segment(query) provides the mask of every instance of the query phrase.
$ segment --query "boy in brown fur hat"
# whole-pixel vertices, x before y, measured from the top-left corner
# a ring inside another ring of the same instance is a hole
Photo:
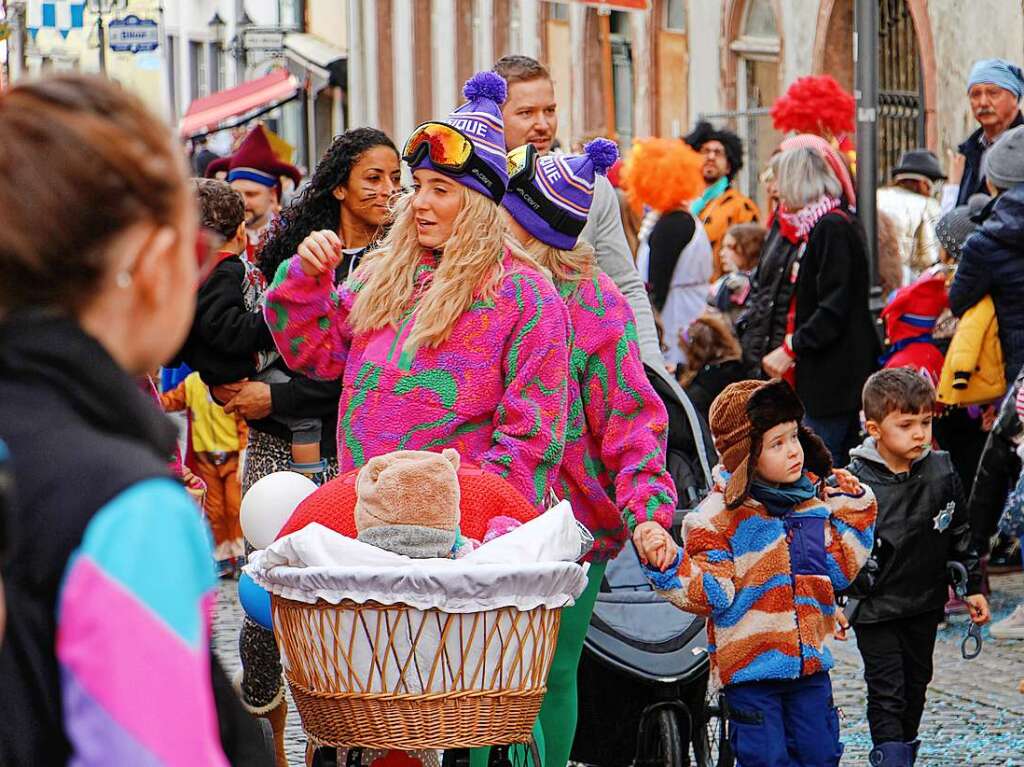
[[[802,425],[804,408],[792,389],[782,380],[731,383],[712,404],[709,423],[722,461],[715,471],[716,486],[698,510],[684,519],[684,549],[677,558],[677,567],[664,574],[646,570],[657,590],[683,610],[706,616],[713,684],[724,684],[732,744],[739,767],[782,767],[793,764],[838,766],[842,751],[829,674],[833,659],[824,642],[835,630],[835,591],[848,587],[866,561],[871,547],[876,510],[873,493],[845,471],[832,471],[829,454],[821,440]]]

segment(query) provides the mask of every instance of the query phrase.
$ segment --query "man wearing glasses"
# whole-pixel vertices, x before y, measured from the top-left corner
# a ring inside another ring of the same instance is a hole
[[[702,222],[713,249],[713,282],[724,273],[719,251],[727,230],[734,225],[759,221],[760,213],[755,202],[738,191],[733,184],[736,174],[741,170],[743,163],[743,147],[741,139],[733,132],[726,130],[717,130],[709,123],[702,121],[683,140],[702,155],[703,161],[702,171],[706,187],[704,194],[689,204],[690,213]]]

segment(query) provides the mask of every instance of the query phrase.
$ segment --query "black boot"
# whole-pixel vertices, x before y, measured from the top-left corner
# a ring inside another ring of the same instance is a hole
[[[912,767],[913,750],[909,744],[901,742],[887,742],[875,746],[869,754],[869,762],[872,767]]]
[[[915,764],[921,744],[920,739],[916,739],[907,743],[911,750],[910,764],[913,765]]]

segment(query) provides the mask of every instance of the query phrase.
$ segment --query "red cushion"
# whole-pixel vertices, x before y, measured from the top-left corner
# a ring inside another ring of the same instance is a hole
[[[461,515],[460,530],[463,535],[478,540],[482,540],[492,517],[505,515],[524,523],[537,516],[537,512],[510,483],[498,476],[463,462],[458,471],[461,495],[460,508]],[[348,537],[356,537],[354,518],[358,469],[339,476],[323,485],[300,503],[279,533],[278,538],[297,531],[315,521]]]

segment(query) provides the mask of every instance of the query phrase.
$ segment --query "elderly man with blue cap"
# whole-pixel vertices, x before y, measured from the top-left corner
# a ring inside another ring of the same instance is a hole
[[[980,127],[958,147],[963,158],[964,167],[957,194],[955,205],[964,205],[973,194],[986,191],[984,174],[982,170],[982,158],[988,148],[1008,129],[1024,124],[1020,108],[1020,101],[1024,92],[1024,74],[1019,66],[1002,59],[986,59],[975,62],[968,80],[968,92],[972,112]],[[952,195],[951,190],[944,195],[943,208],[951,207]],[[955,178],[955,170],[951,175]]]

